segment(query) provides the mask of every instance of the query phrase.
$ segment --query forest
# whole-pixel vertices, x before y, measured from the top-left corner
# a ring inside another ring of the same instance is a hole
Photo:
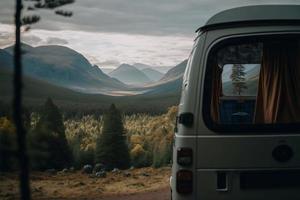
[[[126,114],[119,110],[117,105],[113,104],[102,113],[98,113],[83,115],[67,115],[62,112],[52,99],[48,98],[43,105],[34,111],[25,110],[23,118],[27,133],[30,163],[31,170],[40,171],[45,171],[50,169],[61,170],[67,168],[81,169],[85,165],[95,165],[100,163],[106,166],[107,170],[115,168],[126,169],[133,167],[137,168],[144,167],[160,167],[169,165],[171,162],[173,133],[177,111],[177,107],[170,107],[166,113],[159,115],[151,115],[142,113],[132,114]],[[16,148],[16,137],[15,128],[12,122],[12,117],[9,110],[2,106],[0,118],[0,157],[2,158],[0,164],[0,171],[13,171],[17,169]]]

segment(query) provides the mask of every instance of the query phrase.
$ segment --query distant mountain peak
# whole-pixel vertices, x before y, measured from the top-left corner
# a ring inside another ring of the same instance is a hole
[[[157,81],[161,79],[164,75],[163,73],[159,72],[159,71],[152,68],[147,68],[140,70],[150,78],[150,80],[155,81]]]
[[[110,76],[119,80],[124,83],[132,85],[143,85],[147,83],[151,82],[150,78],[145,74],[141,71],[135,67],[131,65],[127,64],[123,63],[125,64],[122,64],[117,68],[108,74],[110,75]]]
[[[30,77],[45,81],[60,86],[79,90],[85,92],[94,91],[99,92],[118,89],[117,90],[125,89],[128,87],[117,80],[110,78],[108,75],[104,74],[98,66],[94,66],[80,53],[68,47],[57,45],[55,45],[32,47],[26,44],[22,44],[24,53],[22,61],[24,69],[24,74]],[[12,46],[5,49],[5,51],[12,55],[14,46]],[[4,66],[13,66],[9,63],[0,62],[0,67]],[[0,52],[0,56],[7,57],[5,54]],[[13,60],[11,57],[5,60]]]

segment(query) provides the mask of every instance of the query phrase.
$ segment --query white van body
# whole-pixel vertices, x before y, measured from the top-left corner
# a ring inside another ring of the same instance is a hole
[[[211,105],[205,104],[205,99],[209,94],[205,92],[206,76],[208,64],[208,57],[213,48],[222,42],[237,38],[243,39],[248,37],[253,38],[285,36],[300,34],[300,5],[266,5],[242,7],[224,11],[212,17],[205,26],[199,29],[187,66],[183,81],[180,105],[179,104],[178,121],[174,139],[172,175],[170,181],[172,200],[277,200],[300,200],[300,129],[297,129],[297,125],[290,129],[288,127],[280,130],[256,127],[252,129],[239,129],[239,124],[233,124],[230,131],[231,124],[225,124],[226,130],[222,130],[222,126],[210,127],[205,118],[211,114],[203,111]],[[274,157],[275,148],[284,146],[289,149],[279,149],[280,156],[290,157],[282,162]],[[177,177],[180,171],[185,172],[180,176],[192,182],[178,183]],[[178,152],[183,149],[183,154],[191,157],[178,162]],[[299,178],[297,185],[297,180],[291,180],[294,184],[289,184],[292,177]],[[180,192],[181,187],[191,187]],[[189,176],[189,172],[193,177],[184,177],[185,175]]]

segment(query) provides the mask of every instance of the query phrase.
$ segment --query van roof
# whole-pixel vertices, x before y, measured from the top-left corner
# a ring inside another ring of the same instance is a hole
[[[218,13],[209,19],[206,24],[202,27],[201,27],[196,31],[204,31],[213,28],[220,28],[228,26],[245,26],[253,24],[264,23],[277,22],[291,22],[295,23],[296,22],[300,24],[300,5],[258,5],[256,6],[248,6],[235,8],[226,10]]]

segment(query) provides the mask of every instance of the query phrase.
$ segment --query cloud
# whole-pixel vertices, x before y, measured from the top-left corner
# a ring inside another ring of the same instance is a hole
[[[1,32],[0,35],[0,45],[1,47],[5,47],[11,45],[14,40],[14,36],[8,32]]]
[[[107,68],[115,67],[120,65],[121,63],[115,60],[105,60],[105,61],[97,63],[96,64],[100,67],[105,66]]]
[[[0,0],[0,22],[10,24],[12,24],[14,19],[14,9],[15,1],[9,0]]]
[[[132,34],[157,35],[172,35],[177,34],[182,35],[191,36],[196,29],[201,26],[214,14],[222,10],[234,7],[241,6],[259,4],[300,4],[299,0],[246,0],[244,1],[232,0],[163,0],[114,0],[76,0],[75,3],[65,7],[64,9],[73,11],[75,15],[71,18],[65,18],[54,14],[54,11],[44,10],[40,10],[39,13],[42,17],[42,21],[34,26],[34,28],[52,30],[79,30],[99,32],[110,32]],[[13,14],[13,5],[12,0],[0,0],[0,22],[7,23],[12,20]]]
[[[67,46],[80,52],[89,59],[92,63],[100,65],[102,67],[115,67],[121,63],[142,63],[154,66],[173,66],[178,63],[187,58],[191,49],[194,37],[194,31],[201,26],[213,15],[222,10],[234,7],[257,4],[300,4],[299,0],[247,0],[243,1],[235,0],[125,0],[77,0],[74,3],[62,9],[74,11],[74,16],[70,18],[65,18],[54,14],[54,10],[40,10],[38,11],[42,18],[42,21],[32,26],[32,30],[23,34],[23,40],[34,46],[54,44]],[[13,18],[14,1],[10,0],[0,0],[0,47],[4,47],[13,43],[13,27],[5,24],[12,24]]]
[[[14,42],[14,36],[13,32],[14,30],[13,26],[2,24],[0,24],[0,47],[4,48],[5,47],[9,46],[10,45]]]
[[[127,64],[142,63],[154,66],[173,66],[179,63],[188,57],[193,43],[193,38],[184,36],[164,36],[133,34],[110,33],[102,32],[104,33],[96,32],[74,31],[67,30],[61,31],[56,31],[37,29],[33,29],[28,32],[23,33],[23,42],[25,42],[32,46],[48,45],[50,44],[63,45],[73,49],[83,54],[92,63],[105,68],[117,67],[121,63],[129,63]],[[12,26],[0,24],[0,31],[8,28]],[[0,37],[0,45],[2,41]],[[13,41],[9,44],[12,45]],[[10,33],[12,34],[13,29]]]
[[[46,43],[49,45],[64,45],[68,44],[68,41],[64,39],[53,37],[49,37],[48,39],[47,37]]]
[[[42,40],[40,37],[32,35],[23,35],[22,37],[22,41],[29,44],[37,44],[43,41]]]

